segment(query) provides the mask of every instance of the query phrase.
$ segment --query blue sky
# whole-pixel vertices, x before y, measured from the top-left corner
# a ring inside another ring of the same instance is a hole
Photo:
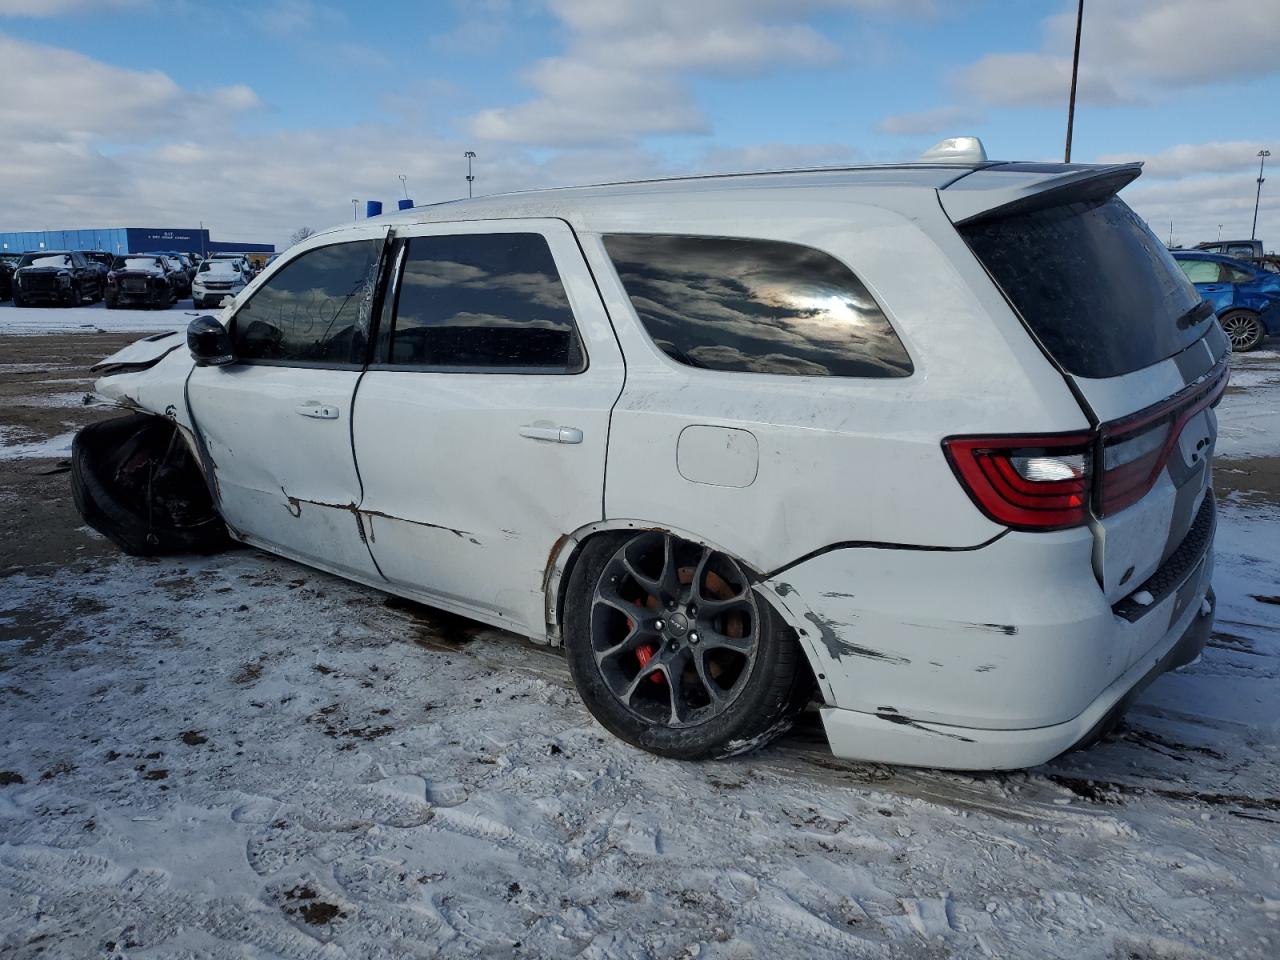
[[[0,107],[0,141],[18,146],[0,158],[0,180],[15,191],[2,228],[213,223],[216,236],[280,241],[298,225],[324,226],[349,214],[351,197],[395,199],[403,172],[418,202],[452,198],[464,190],[462,150],[474,149],[481,191],[669,173],[911,158],[941,136],[975,132],[995,158],[1061,159],[1074,3],[1045,0],[478,0],[362,3],[286,0],[214,4],[169,0],[0,0],[0,61],[12,99]],[[1169,218],[1184,242],[1250,230],[1257,149],[1273,144],[1280,166],[1280,17],[1257,0],[1088,0],[1073,159],[1146,159],[1149,171],[1126,195],[1164,236]],[[1266,186],[1259,235],[1280,244],[1279,175]]]

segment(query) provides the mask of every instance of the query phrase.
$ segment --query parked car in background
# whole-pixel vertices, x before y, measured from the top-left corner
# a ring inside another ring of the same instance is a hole
[[[132,306],[147,307],[167,307],[178,298],[174,283],[173,271],[163,257],[149,254],[132,254],[114,258],[108,278],[105,297],[107,309]]]
[[[162,255],[169,269],[171,282],[177,299],[185,299],[192,295],[193,274],[186,262],[177,254]]]
[[[1244,261],[1272,273],[1280,273],[1280,255],[1265,253],[1263,241],[1253,239],[1249,240],[1237,240],[1204,242],[1197,244],[1195,251],[1220,254]]]
[[[21,258],[22,254],[13,254],[5,253],[0,255],[0,302],[11,298],[13,289],[13,274]]]
[[[1280,276],[1243,261],[1219,254],[1185,250],[1172,252],[1173,257],[1204,299],[1212,304],[1235,352],[1245,352],[1257,348],[1266,337],[1280,333]]]
[[[1212,630],[1215,509],[1210,470],[1231,348],[1212,312],[1143,221],[1116,194],[1141,166],[986,162],[979,145],[968,160],[653,181],[462,200],[342,226],[292,246],[223,313],[194,319],[186,336],[151,337],[100,363],[96,391],[132,412],[83,429],[74,442],[72,484],[84,519],[133,553],[218,548],[229,536],[340,575],[563,647],[586,707],[619,738],[665,756],[705,759],[750,751],[782,733],[815,691],[833,752],[860,760],[971,769],[1037,765],[1106,731],[1151,680],[1196,658]]]
[[[225,299],[232,297],[244,289],[252,278],[247,274],[244,262],[240,259],[220,258],[213,258],[201,264],[192,283],[191,294],[194,306],[198,309],[217,306]]]
[[[106,281],[98,263],[85,258],[79,251],[40,251],[23,254],[14,275],[14,306],[23,306],[36,303],[58,303],[69,306],[76,306],[86,301],[97,302],[103,299]]]
[[[113,254],[106,251],[98,250],[81,250],[80,253],[88,260],[98,265],[105,285],[106,276],[110,269],[114,258]]]

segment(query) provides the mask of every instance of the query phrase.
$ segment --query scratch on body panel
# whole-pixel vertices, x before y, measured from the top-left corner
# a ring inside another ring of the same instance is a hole
[[[836,633],[832,626],[849,626],[844,624],[827,621],[811,611],[803,614],[817,629],[824,645],[832,658],[838,660],[843,656],[855,656],[878,660],[889,663],[905,665],[911,663],[909,659],[888,654],[848,642]]]
[[[480,541],[467,531],[436,524],[393,516],[382,511],[364,510],[354,503],[341,504],[296,497],[288,494],[282,485],[281,490],[287,501],[287,508],[294,517],[300,517],[303,503],[349,512],[355,517],[362,541],[366,541],[367,535],[363,518],[381,518],[448,532],[460,538],[469,540],[472,544],[481,545]]]

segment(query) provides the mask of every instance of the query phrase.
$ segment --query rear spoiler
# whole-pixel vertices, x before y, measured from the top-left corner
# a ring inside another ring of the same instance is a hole
[[[1015,163],[995,164],[975,170],[938,192],[942,208],[957,226],[998,219],[1065,204],[1107,199],[1137,178],[1142,173],[1142,163],[1135,163],[1108,165],[1082,165]]]

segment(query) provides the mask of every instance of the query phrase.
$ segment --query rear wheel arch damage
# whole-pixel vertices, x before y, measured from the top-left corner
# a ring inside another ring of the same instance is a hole
[[[88,425],[78,432],[73,443],[71,479],[74,502],[84,521],[130,555],[145,556],[185,553],[209,553],[228,548],[233,542],[216,508],[215,501],[186,432],[171,419],[148,413],[136,413]]]
[[[548,610],[556,616],[548,635],[565,646],[576,686],[591,713],[615,735],[645,749],[682,759],[732,756],[763,746],[785,731],[814,695],[815,682],[806,645],[767,591],[757,590],[758,574],[727,553],[690,535],[637,522],[598,525],[562,539],[550,560]],[[619,653],[623,675],[614,676],[601,651],[614,646],[605,621],[612,622],[638,650]],[[604,596],[619,576],[638,594],[623,608]],[[621,691],[642,694],[640,704],[631,704]],[[647,551],[654,569],[639,573]],[[722,638],[723,617],[736,618]]]

